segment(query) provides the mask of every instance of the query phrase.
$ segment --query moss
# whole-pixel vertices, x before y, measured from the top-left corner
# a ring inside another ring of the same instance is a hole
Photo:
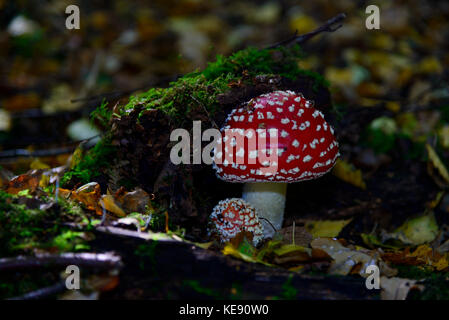
[[[280,298],[282,299],[291,300],[296,299],[297,294],[297,290],[292,284],[293,275],[289,275],[288,279],[286,281],[282,286],[282,288],[283,290]]]
[[[101,140],[91,149],[90,149],[74,167],[64,174],[61,180],[61,185],[66,187],[78,183],[84,184],[92,181],[104,173],[104,169],[108,167],[111,161],[112,157],[116,151],[116,147],[111,145],[110,139],[106,137]]]
[[[74,249],[82,249],[86,241],[79,237],[79,234],[71,232],[67,227],[62,226],[62,222],[74,219],[74,212],[65,212],[61,206],[56,205],[52,208],[45,210],[33,209],[27,208],[25,204],[19,204],[19,197],[11,195],[3,191],[0,191],[0,256],[6,256],[15,254],[37,248],[57,248],[61,251],[70,251]]]
[[[71,230],[67,230],[62,232],[51,240],[51,246],[56,247],[61,251],[73,251],[86,250],[90,248],[83,239],[84,232],[76,232]]]
[[[192,72],[171,83],[168,88],[153,88],[145,92],[132,97],[122,110],[123,114],[140,104],[145,109],[160,109],[166,113],[181,126],[186,116],[199,107],[206,108],[209,114],[213,115],[218,109],[217,95],[224,93],[230,89],[229,84],[238,81],[251,81],[251,78],[257,75],[266,75],[275,74],[293,80],[300,76],[305,76],[314,80],[314,89],[318,90],[319,86],[329,86],[328,82],[319,74],[311,71],[300,69],[298,65],[298,59],[301,55],[299,47],[272,49],[260,49],[250,47],[235,53],[228,57],[218,55],[215,62],[209,63],[205,70]],[[275,51],[282,52],[282,58],[276,57]]]
[[[437,272],[431,267],[419,266],[397,265],[393,265],[393,268],[397,269],[398,273],[397,277],[412,279],[419,280],[431,277],[435,275],[440,275],[444,274],[448,274],[444,272]]]
[[[407,299],[414,300],[449,300],[449,283],[446,277],[441,275],[434,274],[429,278],[425,280],[422,284],[424,285],[424,289],[421,293],[419,290],[412,290],[408,295]]]
[[[96,122],[96,121],[104,128],[106,128],[112,116],[112,111],[107,107],[109,103],[104,100],[103,100],[100,106],[91,112],[90,117],[91,122]]]
[[[195,280],[183,280],[183,285],[188,287],[192,289],[196,292],[202,295],[203,295],[217,299],[223,299],[223,296],[218,292],[210,288],[205,287],[201,285],[199,281]]]

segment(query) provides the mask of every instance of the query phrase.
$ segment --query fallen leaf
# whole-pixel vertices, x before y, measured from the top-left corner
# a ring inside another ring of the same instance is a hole
[[[299,245],[287,244],[288,245],[283,245],[278,248],[274,249],[273,252],[275,255],[273,262],[277,264],[294,263],[302,263],[311,260],[312,256],[312,250]]]
[[[33,160],[30,165],[30,169],[49,169],[50,167],[50,166],[41,161],[39,158],[37,158]]]
[[[430,145],[431,144],[426,144],[426,148],[428,153],[429,160],[428,158],[428,172],[429,174],[439,186],[443,187],[447,186],[448,183],[449,185],[449,173],[446,168],[445,166],[435,151]],[[433,175],[433,169],[435,169],[439,174],[438,178],[434,173]],[[442,177],[443,181],[440,181]]]
[[[92,210],[97,212],[100,216],[103,212],[99,206],[99,202],[101,195],[100,185],[95,182],[91,182],[80,187],[75,191],[71,193],[72,199],[76,200],[84,204],[88,210]]]
[[[352,221],[352,217],[351,219],[343,220],[310,220],[305,222],[305,227],[310,234],[315,238],[320,237],[327,237],[331,238],[336,237],[347,224]]]
[[[147,210],[147,208],[151,209],[150,195],[141,188],[137,188],[130,192],[124,192],[120,190],[114,195],[115,200],[125,212],[130,213],[136,212],[143,213]]]
[[[261,260],[247,254],[241,252],[236,248],[229,242],[228,242],[223,249],[222,252],[225,255],[229,255],[247,262],[256,263],[260,263],[264,264],[269,265]]]
[[[389,237],[395,239],[397,239],[404,243],[404,244],[417,245],[430,242],[434,240],[438,233],[439,229],[433,212],[431,212],[419,217],[411,219],[407,221],[402,225],[392,234],[384,235],[383,237],[384,239]]]
[[[366,185],[363,179],[361,170],[355,169],[352,165],[348,163],[343,160],[338,159],[332,171],[333,174],[338,178],[346,182],[351,184],[364,190],[366,189]]]
[[[121,217],[127,216],[126,215],[126,214],[123,210],[115,201],[114,197],[111,195],[103,195],[101,198],[100,202],[100,206],[108,211]]]
[[[17,194],[21,191],[25,190],[29,190],[30,193],[33,193],[39,185],[40,176],[42,173],[37,170],[33,170],[31,173],[23,174],[15,177],[10,180],[6,188],[6,192],[12,194]]]

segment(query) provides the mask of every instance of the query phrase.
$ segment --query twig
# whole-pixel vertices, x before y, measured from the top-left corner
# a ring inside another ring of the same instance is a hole
[[[76,265],[80,267],[107,269],[121,268],[122,264],[121,257],[111,253],[65,253],[61,254],[40,254],[36,256],[20,256],[12,258],[6,258],[0,259],[0,272],[11,271],[16,271],[17,269],[38,268],[45,268],[50,266],[61,267],[65,267],[69,265]]]
[[[265,49],[271,49],[276,48],[282,46],[289,46],[295,44],[301,44],[307,41],[311,38],[320,33],[325,32],[333,32],[337,30],[342,26],[341,24],[334,26],[336,24],[340,22],[347,17],[345,13],[341,13],[327,21],[326,23],[314,30],[308,33],[298,36],[296,31],[294,35],[289,38],[268,47]]]
[[[85,143],[100,136],[101,135],[96,135],[91,137],[84,140],[76,141],[70,143],[75,145],[74,146],[66,147],[58,147],[49,149],[30,151],[26,149],[16,149],[10,150],[0,151],[0,159],[4,159],[20,157],[47,157],[54,156],[71,153],[76,149],[76,145],[84,142]]]
[[[276,233],[278,231],[269,220],[263,217],[259,217],[259,219],[266,221],[273,229]]]
[[[21,296],[15,297],[6,300],[33,300],[47,298],[57,294],[63,292],[67,289],[64,281],[61,281],[54,285],[47,287],[41,288],[37,290],[27,293]]]

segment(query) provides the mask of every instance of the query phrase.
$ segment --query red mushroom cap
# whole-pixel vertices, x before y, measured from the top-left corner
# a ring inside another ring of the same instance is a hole
[[[214,208],[210,218],[210,227],[209,234],[217,233],[223,243],[235,237],[239,233],[244,231],[253,233],[253,243],[256,244],[263,238],[263,227],[259,220],[255,208],[247,202],[242,199],[236,198],[221,200]]]
[[[249,101],[245,107],[235,109],[229,114],[225,124],[221,130],[223,138],[218,142],[214,165],[218,177],[229,182],[295,182],[317,178],[328,172],[334,165],[339,154],[338,149],[338,144],[333,134],[333,128],[326,122],[322,113],[313,107],[313,102],[304,98],[302,94],[297,94],[292,91],[277,91],[259,96]],[[238,145],[234,146],[228,142],[231,131],[243,135],[246,141],[253,135],[247,129],[253,129],[257,136],[257,146],[255,150],[248,150],[249,143],[245,142],[243,146]],[[258,161],[249,162],[250,158],[258,157],[268,149],[276,150],[277,156],[277,163],[262,163]],[[259,144],[260,132],[266,132],[266,143]],[[269,146],[271,135],[279,140],[277,146]],[[273,165],[277,168],[273,172],[268,173],[262,169]],[[230,156],[231,150],[233,162],[226,161],[226,153]]]

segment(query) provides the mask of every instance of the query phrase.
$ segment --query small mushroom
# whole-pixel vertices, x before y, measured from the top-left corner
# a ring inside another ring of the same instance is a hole
[[[221,129],[222,137],[216,147],[214,167],[219,178],[228,182],[245,183],[242,197],[256,208],[264,226],[264,237],[272,237],[275,231],[282,227],[285,205],[287,183],[290,183],[318,178],[332,169],[339,155],[338,144],[333,134],[333,128],[326,122],[322,113],[313,107],[313,102],[292,91],[277,91],[261,95],[249,101],[245,107],[235,109],[229,114],[225,124]],[[245,135],[241,139],[250,138],[250,131],[257,133],[257,144],[236,142],[235,134]],[[260,158],[262,153],[269,154],[276,151],[277,157],[275,161],[248,161],[252,158]],[[271,136],[277,137],[277,145],[270,145]],[[265,134],[266,145],[259,140]],[[267,172],[266,167],[273,167],[276,169]],[[226,156],[233,160],[233,162],[227,161]],[[231,138],[233,143],[227,142]],[[228,136],[231,131],[233,136]]]
[[[241,232],[249,232],[253,234],[253,242],[256,246],[263,237],[263,227],[258,218],[256,211],[256,209],[247,202],[242,199],[236,198],[231,198],[220,201],[214,208],[210,218],[209,231],[209,235],[216,234],[222,242],[227,242],[236,236]]]

